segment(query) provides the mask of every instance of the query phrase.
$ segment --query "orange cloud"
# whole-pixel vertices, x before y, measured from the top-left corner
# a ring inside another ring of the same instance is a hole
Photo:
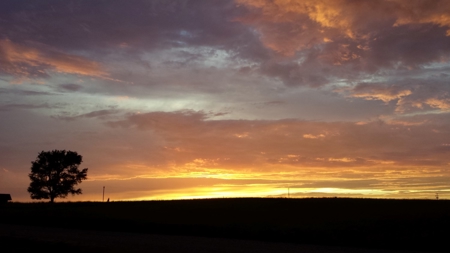
[[[7,73],[19,77],[26,77],[30,78],[35,77],[46,76],[49,70],[62,73],[82,75],[103,78],[107,78],[108,74],[104,71],[99,63],[80,56],[72,55],[52,50],[43,50],[36,47],[32,47],[16,44],[9,40],[0,40],[1,61],[3,62],[4,66],[2,70]]]
[[[409,90],[403,90],[398,92],[392,93],[394,92],[389,92],[383,93],[385,92],[375,93],[356,93],[351,95],[354,97],[358,97],[363,98],[367,100],[380,100],[384,102],[388,102],[392,100],[401,99],[402,97],[410,95],[412,92]]]
[[[304,133],[303,138],[311,139],[315,139],[327,137],[323,134],[315,135],[309,134],[305,134]]]
[[[362,83],[350,89],[346,88],[336,89],[335,92],[343,93],[350,92],[349,97],[361,98],[368,100],[379,100],[384,102],[387,104],[392,101],[397,101],[395,105],[396,106],[395,111],[398,113],[403,113],[420,110],[438,109],[443,112],[450,110],[450,100],[448,97],[448,92],[445,90],[440,90],[433,88],[429,88],[432,86],[432,80],[426,81],[431,84],[425,85],[422,83],[415,84],[416,81],[412,80],[398,85],[396,84],[370,83]]]
[[[412,91],[407,89],[395,90],[397,89],[387,87],[379,86],[370,86],[372,87],[367,87],[367,89],[364,88],[354,89],[352,91],[351,97],[354,97],[363,98],[367,100],[380,100],[386,103],[391,102],[389,101],[401,99],[406,96],[412,95]]]
[[[424,97],[425,98],[418,97],[420,98],[409,99],[411,100],[402,99],[398,101],[396,111],[399,112],[403,112],[410,108],[414,108],[423,110],[426,109],[438,109],[441,111],[448,111],[450,108],[450,101],[448,98]]]
[[[438,108],[442,110],[449,110],[450,108],[450,99],[444,99],[432,98],[428,98],[424,103],[434,108]]]
[[[344,157],[342,158],[329,158],[328,161],[335,162],[343,162],[345,163],[354,162],[357,160],[350,158]]]
[[[437,24],[443,26],[450,27],[450,3],[444,0],[438,1],[424,1],[414,0],[410,1],[392,0],[398,7],[400,12],[396,21],[394,25],[417,24],[429,23],[433,24]],[[449,36],[450,30],[447,30],[447,36]]]
[[[374,27],[379,26],[390,27],[411,24],[432,24],[450,27],[450,2],[444,0],[438,1],[420,1],[414,0],[410,1],[398,0],[369,1],[333,0],[305,0],[301,1],[287,0],[235,0],[238,4],[246,6],[253,12],[250,16],[238,19],[242,22],[255,26],[261,33],[263,43],[269,48],[287,56],[292,56],[298,51],[316,44],[331,42],[336,37],[345,37],[353,40],[357,40],[363,43],[360,47],[367,47],[363,42],[373,39],[371,35],[374,31]],[[450,34],[450,29],[446,35]]]
[[[441,144],[444,137],[444,132],[432,132],[431,129],[439,130],[445,126],[435,125],[433,120],[401,118],[401,122],[384,122],[380,121],[357,124],[350,122],[313,122],[298,120],[259,121],[229,120],[208,120],[208,116],[202,112],[183,111],[170,113],[156,112],[129,115],[125,119],[108,123],[110,126],[148,131],[158,136],[163,147],[158,156],[168,164],[174,173],[192,173],[196,175],[208,175],[234,173],[244,170],[267,173],[274,170],[288,172],[301,169],[324,167],[354,167],[365,168],[380,166],[440,166],[450,162],[444,150],[436,152],[442,148]],[[236,133],[245,133],[252,138],[237,138]],[[419,151],[411,147],[420,147]],[[318,132],[326,134],[309,134]]]

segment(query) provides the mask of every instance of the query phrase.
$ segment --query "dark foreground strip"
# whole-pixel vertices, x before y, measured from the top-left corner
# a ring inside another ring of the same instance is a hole
[[[411,253],[415,251],[402,251],[376,250],[353,248],[290,244],[243,240],[198,237],[184,236],[172,236],[128,233],[101,231],[92,231],[69,229],[36,227],[32,226],[12,225],[0,224],[0,246],[14,250],[10,252],[39,252],[54,253],[58,252],[73,253],[133,252],[174,253],[247,253],[251,252],[270,253],[277,253],[281,252],[286,253]]]

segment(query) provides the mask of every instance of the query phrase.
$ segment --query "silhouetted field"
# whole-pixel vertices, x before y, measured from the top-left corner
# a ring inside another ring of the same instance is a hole
[[[293,199],[234,198],[229,199],[180,200],[166,201],[114,202],[107,203],[89,202],[59,203],[52,204],[44,203],[10,203],[0,207],[1,223],[67,228],[157,234],[215,237],[309,244],[386,249],[395,249],[450,252],[449,240],[450,236],[450,201],[442,200],[400,200],[325,198]]]
[[[97,249],[87,249],[84,247],[74,246],[74,245],[61,242],[46,242],[21,238],[17,238],[9,236],[0,236],[0,244],[3,249],[9,252],[34,252],[57,253],[62,253],[60,252],[69,253],[98,253]],[[105,250],[100,252],[106,252]]]

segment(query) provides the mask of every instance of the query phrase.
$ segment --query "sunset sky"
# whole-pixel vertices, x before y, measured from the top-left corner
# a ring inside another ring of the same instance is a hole
[[[102,201],[102,186],[106,188],[105,198],[113,200],[140,200],[215,197],[286,197],[288,187],[292,197],[434,198],[437,192],[441,198],[450,198],[450,1],[446,0],[153,0],[69,0],[1,0],[0,5],[0,193],[11,193],[13,201],[31,201],[27,188],[30,182],[28,173],[39,152],[60,149],[76,151],[83,156],[82,168],[89,168],[87,180],[80,184],[84,194],[55,201]]]

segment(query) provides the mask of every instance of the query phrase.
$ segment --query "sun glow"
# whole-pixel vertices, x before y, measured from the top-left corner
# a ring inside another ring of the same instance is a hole
[[[244,186],[240,185],[217,185],[213,187],[199,187],[175,190],[171,190],[167,191],[164,190],[152,192],[152,195],[144,196],[136,198],[131,198],[126,200],[159,200],[182,199],[192,199],[215,198],[233,198],[256,197],[281,196],[285,196],[287,193],[286,189],[276,188],[272,186],[268,185],[248,185]]]

